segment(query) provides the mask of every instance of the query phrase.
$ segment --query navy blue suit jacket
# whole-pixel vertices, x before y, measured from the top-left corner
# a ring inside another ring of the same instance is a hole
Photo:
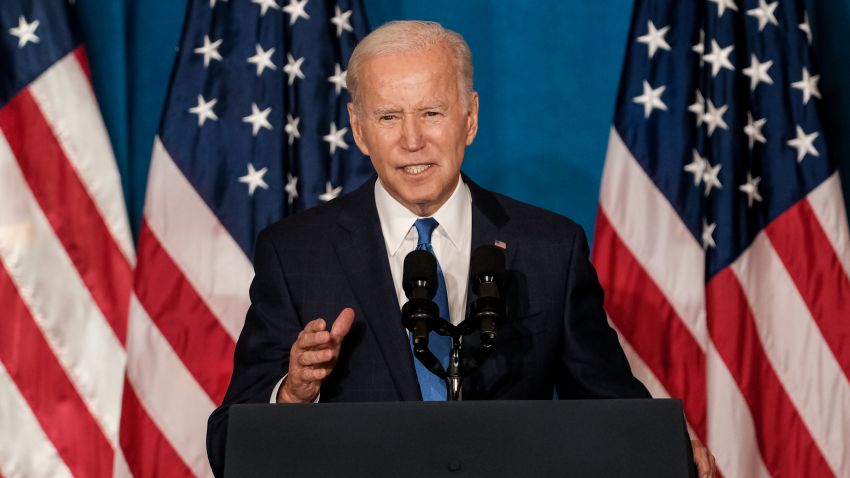
[[[403,327],[374,198],[374,178],[353,193],[292,216],[265,229],[258,238],[254,264],[256,275],[250,290],[251,306],[236,347],[233,375],[223,403],[209,418],[207,444],[214,472],[222,473],[228,406],[238,403],[267,403],[277,382],[287,372],[290,347],[305,324],[316,317],[324,317],[330,324],[345,306],[355,309],[356,320],[343,342],[337,367],[321,388],[321,401],[379,401],[422,400],[407,333]],[[498,240],[506,243],[508,323],[500,329],[495,352],[463,382],[463,399],[551,399],[555,390],[560,398],[604,398],[649,397],[648,392],[633,375],[603,310],[603,293],[589,259],[588,244],[580,226],[566,218],[483,189],[464,177],[472,195],[472,249]],[[479,342],[474,334],[464,340],[465,354],[472,354]]]

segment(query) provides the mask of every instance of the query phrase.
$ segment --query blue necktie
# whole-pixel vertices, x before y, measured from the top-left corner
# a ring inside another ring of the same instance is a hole
[[[447,393],[446,382],[427,369],[418,359],[414,358],[415,365],[423,400],[428,401],[447,401]],[[416,249],[434,253],[431,243],[432,232],[439,224],[435,219],[431,218],[416,219],[415,226],[418,233],[418,243]],[[429,338],[429,348],[445,369],[448,367],[448,362],[451,349],[451,339],[445,336],[441,336],[431,331]],[[450,315],[445,280],[438,261],[437,271],[438,288],[434,300],[440,311],[441,318],[447,321]]]

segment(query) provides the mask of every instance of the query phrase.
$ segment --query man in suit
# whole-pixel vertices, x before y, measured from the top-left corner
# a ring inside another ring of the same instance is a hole
[[[256,276],[250,290],[252,304],[236,348],[233,376],[222,406],[209,418],[208,449],[215,473],[222,473],[228,405],[249,402],[305,403],[323,401],[445,400],[445,389],[413,358],[409,336],[401,324],[400,307],[406,300],[401,283],[404,256],[415,248],[433,251],[439,263],[440,287],[436,299],[442,317],[457,324],[466,316],[470,251],[483,244],[503,244],[508,272],[506,299],[511,320],[500,329],[495,352],[464,381],[463,399],[550,399],[556,390],[560,398],[615,398],[650,397],[643,385],[633,377],[614,332],[608,326],[602,306],[603,293],[588,258],[588,245],[581,228],[570,220],[483,189],[459,172],[466,147],[472,143],[478,128],[478,95],[472,90],[472,63],[468,46],[459,35],[430,22],[394,22],[377,29],[360,43],[350,58],[347,82],[353,98],[348,107],[355,143],[372,161],[378,176],[351,194],[288,218],[263,231],[258,239],[255,261]],[[713,473],[713,458],[695,442],[700,472]],[[474,334],[463,341],[466,353],[473,353],[478,344]]]

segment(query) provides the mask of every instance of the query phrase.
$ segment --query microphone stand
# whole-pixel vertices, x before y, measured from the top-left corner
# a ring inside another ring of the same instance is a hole
[[[446,379],[447,381],[447,396],[449,401],[461,401],[460,394],[462,386],[462,381],[463,377],[461,361],[462,349],[461,337],[457,334],[452,334],[452,344]]]

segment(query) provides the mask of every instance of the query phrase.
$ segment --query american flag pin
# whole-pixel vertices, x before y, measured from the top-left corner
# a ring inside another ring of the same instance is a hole
[[[494,245],[504,250],[506,250],[506,246],[507,246],[505,242],[497,240],[495,240]]]

